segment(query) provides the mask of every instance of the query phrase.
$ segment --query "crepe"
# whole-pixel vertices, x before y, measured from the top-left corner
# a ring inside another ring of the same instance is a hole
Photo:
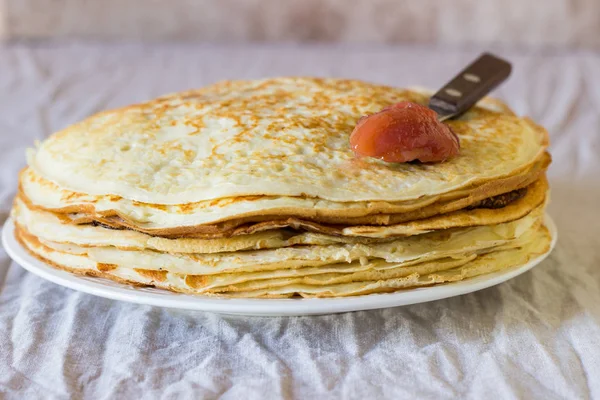
[[[165,252],[192,253],[211,253],[266,249],[299,245],[324,245],[338,243],[368,243],[396,236],[407,236],[421,234],[441,229],[498,224],[515,220],[524,216],[543,203],[546,197],[547,183],[544,178],[529,186],[524,196],[499,209],[488,209],[484,208],[466,209],[445,215],[385,227],[375,226],[363,226],[336,228],[343,235],[335,235],[280,229],[276,229],[245,235],[238,235],[227,238],[212,239],[184,238],[171,239],[153,236],[127,229],[116,230],[94,225],[77,225],[71,224],[53,213],[28,208],[20,199],[16,199],[12,214],[16,222],[26,227],[34,235],[46,240],[85,246],[112,246],[125,250],[136,250],[147,249]]]
[[[305,78],[275,78],[263,80],[222,82],[205,88],[166,96],[148,102],[97,114],[57,133],[28,152],[28,166],[20,173],[18,193],[12,211],[16,237],[30,253],[57,268],[136,285],[148,285],[183,293],[241,297],[335,297],[388,291],[460,280],[520,265],[548,250],[549,236],[542,222],[549,189],[545,174],[550,162],[547,131],[530,120],[515,115],[504,103],[486,97],[462,116],[447,122],[460,140],[460,154],[440,163],[388,163],[372,158],[357,158],[350,148],[349,137],[359,118],[403,100],[427,104],[429,91],[399,89],[352,80]]]
[[[536,237],[526,245],[512,249],[488,253],[478,257],[474,260],[456,268],[422,274],[414,273],[404,277],[373,281],[365,281],[323,286],[295,283],[274,288],[261,289],[243,292],[226,293],[235,297],[253,298],[258,297],[286,297],[297,295],[304,297],[337,297],[352,296],[395,291],[444,283],[455,282],[481,275],[518,267],[525,264],[535,257],[545,253],[550,249],[551,238],[546,228],[541,226]]]
[[[39,176],[30,168],[21,172],[19,198],[33,208],[69,214],[72,223],[100,222],[115,227],[126,227],[150,234],[165,236],[197,234],[211,236],[227,236],[227,232],[245,224],[293,218],[298,222],[355,225],[384,225],[424,218],[461,209],[481,200],[525,187],[542,176],[550,161],[548,154],[543,154],[540,160],[529,168],[515,175],[436,196],[426,196],[419,200],[400,203],[364,202],[343,203],[339,204],[319,199],[303,198],[265,197],[258,196],[180,205],[157,205],[140,203],[115,196],[92,196],[65,190]],[[283,202],[287,207],[278,207]]]
[[[104,264],[131,265],[141,269],[152,270],[165,270],[178,273],[197,275],[206,275],[226,272],[230,273],[325,265],[337,263],[358,261],[365,263],[374,258],[381,259],[387,262],[404,262],[424,258],[452,256],[505,244],[520,237],[524,232],[541,223],[542,208],[540,207],[521,219],[509,223],[443,231],[399,239],[382,243],[347,243],[323,245],[311,245],[287,247],[275,249],[207,254],[199,253],[168,253],[146,250],[123,250],[112,246],[98,247],[85,247],[36,238],[45,246],[62,253],[82,255],[97,263]],[[25,233],[30,234],[26,227],[20,227]]]
[[[29,165],[38,175],[74,192],[92,195],[111,195],[148,204],[178,205],[218,199],[263,196],[307,197],[342,203],[366,201],[409,201],[444,193],[516,174],[539,160],[548,144],[547,133],[527,118],[518,117],[507,111],[491,111],[485,100],[459,119],[448,122],[461,141],[461,155],[438,165],[406,163],[392,164],[368,158],[357,160],[348,145],[348,137],[359,118],[398,101],[409,100],[426,104],[428,94],[350,80],[303,78],[275,78],[266,80],[225,82],[197,90],[166,96],[150,102],[97,114],[50,137],[28,156]]]
[[[32,236],[18,229],[17,238],[33,254],[58,268],[78,273],[108,278],[123,283],[154,286],[184,293],[241,297],[287,297],[295,295],[306,297],[335,297],[383,292],[455,281],[522,265],[531,259],[548,251],[552,239],[544,225],[536,225],[513,243],[456,257],[445,257],[432,261],[426,260],[392,264],[380,262],[364,265],[358,263],[350,265],[335,264],[317,268],[288,269],[245,274],[226,274],[203,276],[151,270],[113,264],[97,264],[85,256],[60,252],[45,245]]]

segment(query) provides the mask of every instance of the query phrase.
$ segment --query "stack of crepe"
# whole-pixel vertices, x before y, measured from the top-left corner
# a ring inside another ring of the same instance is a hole
[[[358,119],[399,101],[427,102],[429,93],[421,90],[404,90],[352,80],[297,78],[279,78],[254,81],[230,81],[191,91],[166,96],[148,102],[98,114],[57,133],[28,153],[28,167],[21,172],[19,192],[13,208],[17,239],[31,253],[56,268],[136,285],[146,285],[192,294],[244,297],[333,297],[385,292],[453,282],[520,266],[549,250],[551,238],[543,220],[548,188],[545,173],[549,163],[547,132],[529,119],[516,116],[504,103],[486,98],[461,117],[447,122],[460,139],[460,155],[441,163],[388,163],[372,158],[356,158],[349,146],[349,137]]]

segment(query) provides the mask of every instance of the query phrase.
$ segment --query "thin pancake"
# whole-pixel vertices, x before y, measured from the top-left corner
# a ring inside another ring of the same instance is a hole
[[[97,195],[111,195],[151,204],[179,204],[245,196],[305,196],[340,202],[369,201],[407,201],[444,193],[511,175],[532,165],[548,146],[547,132],[528,119],[488,106],[485,100],[458,119],[447,122],[461,140],[461,154],[439,165],[386,163],[373,159],[356,160],[348,144],[348,138],[359,118],[402,100],[426,103],[430,94],[349,80],[305,78],[275,78],[261,81],[233,81],[168,96],[145,103],[100,113],[51,136],[34,151],[29,151],[28,162],[41,176],[75,192]]]
[[[85,255],[96,263],[127,265],[142,269],[159,270],[196,275],[204,275],[228,272],[242,272],[325,265],[342,262],[364,261],[376,258],[391,262],[404,262],[434,255],[441,256],[455,255],[505,244],[521,236],[527,229],[541,222],[542,206],[525,217],[515,221],[498,225],[448,230],[400,239],[383,243],[357,244],[340,244],[286,247],[277,249],[208,254],[163,253],[147,250],[122,250],[112,247],[83,247],[39,239],[44,245],[62,253]],[[29,234],[24,226],[21,230]]]
[[[152,271],[137,269],[111,264],[98,264],[81,255],[72,255],[54,250],[40,243],[34,236],[28,235],[17,229],[16,236],[23,246],[35,256],[56,267],[76,273],[108,278],[119,282],[137,285],[147,285],[185,293],[200,294],[214,294],[241,297],[288,297],[299,294],[305,297],[334,297],[384,292],[461,280],[483,274],[523,265],[532,258],[548,251],[551,239],[545,226],[540,226],[529,233],[530,239],[526,242],[519,243],[519,247],[498,247],[493,251],[475,256],[467,256],[455,259],[442,259],[432,262],[419,263],[401,267],[392,267],[379,272],[351,272],[347,274],[334,273],[335,277],[330,274],[319,274],[312,278],[308,275],[301,279],[313,284],[293,282],[289,284],[276,279],[262,279],[251,283],[232,286],[221,281],[223,285],[215,287],[197,283],[203,281],[204,277],[185,275],[163,271]],[[241,289],[255,286],[267,286],[261,289],[248,291],[231,291],[231,289]],[[354,280],[375,277],[385,277],[380,280]],[[206,291],[207,287],[214,288],[210,292]],[[339,281],[351,283],[330,283]],[[218,274],[213,280],[218,279]]]
[[[547,200],[548,184],[547,180],[544,176],[527,187],[524,196],[507,204],[501,208],[468,208],[423,219],[385,226],[353,226],[344,228],[341,233],[346,236],[381,238],[420,234],[435,230],[474,226],[498,224],[518,219],[526,215],[532,210],[543,204]]]
[[[284,286],[243,292],[223,293],[235,297],[251,298],[258,297],[277,297],[295,295],[299,295],[303,297],[338,297],[364,295],[369,294],[391,292],[419,287],[459,281],[482,275],[518,267],[524,265],[532,259],[550,251],[551,237],[545,227],[541,226],[538,230],[535,238],[529,243],[523,246],[512,249],[487,253],[464,265],[457,268],[425,274],[414,273],[404,277],[381,280],[346,283],[326,286],[303,284],[292,284]]]
[[[57,212],[78,212],[64,216],[73,223],[87,223],[94,221],[113,227],[125,227],[158,236],[194,236],[206,238],[215,237],[223,237],[246,233],[249,226],[262,223],[259,230],[266,230],[264,225],[276,221],[275,228],[284,227],[280,224],[289,215],[290,222],[309,226],[317,223],[321,225],[317,231],[330,234],[334,233],[331,227],[324,227],[323,224],[349,225],[390,225],[450,212],[465,208],[490,197],[520,189],[529,185],[540,177],[550,162],[550,158],[546,153],[543,158],[530,169],[521,174],[501,179],[478,186],[434,197],[434,201],[424,201],[420,204],[402,205],[404,212],[393,214],[376,214],[359,217],[339,216],[344,213],[351,215],[352,204],[347,204],[348,210],[339,209],[340,215],[327,215],[321,209],[316,208],[309,212],[300,208],[293,208],[275,215],[261,215],[259,210],[255,216],[238,217],[218,224],[194,226],[194,214],[178,214],[175,206],[166,206],[159,208],[154,206],[128,202],[118,197],[117,202],[131,205],[130,213],[115,215],[115,209],[106,209],[98,214],[96,210],[108,206],[104,202],[89,204],[85,207],[81,205],[59,209],[39,205],[41,199],[63,199],[72,196],[59,191],[57,195],[53,195],[53,190],[41,192],[35,189],[41,181],[28,169],[21,174],[21,189],[18,197],[31,208]],[[207,208],[215,219],[223,219],[223,210],[216,206]],[[368,206],[361,212],[371,212],[374,207]],[[52,187],[44,183],[41,187]],[[177,226],[169,227],[172,223]],[[36,200],[31,199],[32,194]]]
[[[20,200],[16,198],[12,213],[16,222],[25,227],[34,235],[46,240],[83,246],[112,246],[125,250],[141,250],[146,249],[174,253],[214,253],[275,248],[299,245],[324,245],[338,243],[371,243],[382,238],[397,236],[410,236],[440,229],[499,224],[512,221],[523,217],[544,202],[547,185],[546,179],[542,179],[527,188],[525,196],[499,209],[479,209],[463,210],[427,219],[384,227],[363,226],[339,228],[344,236],[280,229],[276,229],[245,235],[239,235],[228,238],[207,239],[191,238],[179,238],[173,239],[156,237],[128,229],[115,230],[93,225],[75,225],[64,222],[60,217],[48,212],[30,209]],[[363,238],[370,235],[371,239]]]

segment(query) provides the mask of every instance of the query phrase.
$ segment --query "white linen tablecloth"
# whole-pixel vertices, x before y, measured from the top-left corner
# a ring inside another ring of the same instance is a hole
[[[509,282],[473,294],[414,306],[316,317],[246,318],[168,310],[111,301],[62,288],[24,271],[0,250],[0,333],[0,398],[14,399],[57,398],[122,399],[271,398],[437,398],[600,398],[600,55],[592,53],[538,53],[498,51],[514,62],[513,77],[495,93],[509,102],[518,113],[530,115],[550,130],[554,162],[550,170],[552,197],[550,212],[558,224],[559,242],[551,256],[535,269]],[[217,80],[284,75],[305,75],[353,77],[394,85],[442,86],[457,70],[477,55],[478,49],[460,51],[436,48],[244,46],[48,44],[0,46],[0,210],[2,221],[7,218],[26,146],[94,112],[151,98],[164,93],[208,84]]]

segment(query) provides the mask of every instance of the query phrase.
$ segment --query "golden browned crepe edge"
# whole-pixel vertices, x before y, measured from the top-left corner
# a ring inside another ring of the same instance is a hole
[[[39,241],[35,236],[28,234],[25,230],[15,227],[15,236],[17,240],[26,250],[30,254],[37,259],[57,269],[81,275],[104,278],[118,283],[141,287],[154,287],[174,292],[205,296],[213,296],[229,298],[235,297],[262,298],[288,298],[297,296],[315,298],[359,296],[376,293],[388,293],[403,290],[409,290],[418,287],[435,286],[456,281],[456,279],[427,285],[417,285],[399,288],[383,287],[364,292],[332,296],[326,292],[315,294],[298,293],[280,294],[264,294],[260,296],[254,296],[250,293],[243,292],[223,293],[216,291],[208,291],[200,294],[191,289],[184,289],[165,284],[163,274],[159,271],[134,269],[140,276],[149,280],[147,283],[129,280],[109,273],[113,268],[109,265],[97,264],[97,270],[85,269],[76,269],[53,262],[38,254],[30,248],[29,241],[35,246],[43,247],[45,251],[56,251],[49,248]],[[506,270],[522,266],[534,257],[547,253],[551,245],[551,238],[547,227],[542,225],[537,229],[541,229],[544,233],[546,241],[544,249],[538,252],[525,254],[523,258],[508,266],[499,268],[465,277],[457,280],[462,280],[502,270]]]
[[[547,180],[543,177],[528,187],[524,196],[508,204],[500,209],[489,209],[481,208],[462,210],[430,218],[387,227],[365,226],[347,227],[340,231],[344,235],[326,235],[333,238],[337,237],[362,243],[381,243],[401,237],[423,234],[431,231],[497,224],[510,222],[528,215],[531,211],[538,208],[545,201],[548,187]],[[228,239],[218,238],[207,239],[189,238],[181,238],[178,240],[195,240],[206,241],[203,246],[211,245],[215,240],[215,246],[220,247],[218,251],[207,251],[211,253],[225,251],[236,251],[227,249],[223,250],[228,246],[219,242]],[[13,211],[16,223],[21,220],[17,211],[22,207],[27,208],[25,204],[16,199]],[[292,231],[280,231],[282,236],[293,235]],[[100,226],[94,229],[105,230],[107,235],[113,231]],[[81,247],[95,247],[94,245],[76,244]],[[233,237],[242,238],[249,235],[239,235]],[[194,252],[206,253],[206,250],[198,250]],[[114,246],[126,251],[126,247]],[[169,252],[179,250],[162,250]],[[291,241],[290,245],[298,244]],[[35,212],[47,212],[35,210]],[[277,232],[274,228],[271,232]],[[174,240],[165,238],[165,240]]]
[[[29,242],[36,246],[43,248],[50,253],[56,251],[40,242],[37,237],[29,233],[24,229],[15,224],[14,235],[18,243],[26,250],[28,254],[40,261],[49,265],[56,269],[65,271],[79,275],[98,277],[109,279],[122,284],[126,284],[141,287],[147,287],[152,285],[142,283],[128,280],[118,277],[113,276],[103,271],[110,271],[112,268],[104,268],[101,263],[95,270],[89,269],[78,269],[58,264],[38,254],[31,249]]]
[[[267,221],[238,227],[215,234],[165,235],[152,235],[170,238],[190,238],[215,239],[255,233],[267,230],[283,228],[290,228],[315,232],[336,236],[353,236],[360,237],[361,233],[373,237],[375,233],[383,228],[392,229],[403,226],[409,227],[417,225],[421,225],[421,230],[471,226],[487,224],[490,219],[498,223],[512,221],[525,215],[544,201],[546,191],[548,187],[546,177],[542,177],[527,187],[527,192],[525,196],[510,203],[501,209],[482,209],[478,208],[467,210],[462,209],[457,211],[426,218],[383,227],[366,225],[352,226],[330,226],[309,221],[305,221],[295,218],[288,218],[284,220]],[[461,223],[451,222],[459,215],[463,215],[469,223]],[[110,221],[102,220],[102,223],[117,229],[137,229],[111,225]],[[70,223],[69,219],[62,215],[63,223]],[[356,232],[351,234],[344,234],[344,229]],[[477,216],[481,217],[479,222],[474,222]],[[440,221],[445,222],[444,226],[439,226]],[[406,236],[406,234],[399,234],[396,236]],[[53,214],[61,218],[60,214]]]
[[[367,225],[346,227],[343,232],[346,236],[351,231],[352,236],[369,237],[376,237],[370,235],[379,234],[383,228],[392,231],[397,230],[397,234],[402,236],[401,230],[417,229],[422,233],[433,230],[439,230],[505,223],[519,219],[527,215],[546,201],[549,188],[547,179],[545,175],[526,187],[526,193],[521,197],[499,208],[474,208],[470,209],[464,208],[459,210],[430,217],[382,227]],[[381,238],[396,236],[392,234],[388,236],[375,236]]]
[[[552,238],[548,229],[545,225],[541,225],[538,229],[543,233],[544,247],[538,251],[524,254],[521,258],[507,266],[496,268],[492,267],[489,271],[480,272],[466,276],[461,276],[460,279],[451,279],[430,284],[408,286],[399,288],[387,287],[382,287],[371,290],[364,290],[357,293],[330,295],[331,293],[324,292],[315,294],[311,293],[296,292],[292,293],[292,297],[299,296],[305,298],[337,298],[359,296],[381,293],[389,293],[427,287],[437,286],[449,284],[504,270],[504,271],[518,268],[526,264],[534,258],[547,253],[551,249]],[[224,293],[214,292],[209,293],[219,296],[224,296],[228,298],[267,298],[277,294],[263,294],[257,297],[254,292],[228,292]],[[486,258],[486,256],[493,256],[493,251],[476,258]],[[255,292],[263,292],[266,290],[258,290]],[[458,269],[462,268],[465,266],[456,268]],[[451,270],[441,272],[450,272]],[[493,258],[490,263],[493,263]],[[436,275],[436,272],[431,275]]]
[[[511,176],[497,181],[489,182],[473,189],[467,196],[441,203],[438,202],[412,212],[392,214],[382,214],[351,218],[347,217],[329,218],[324,217],[314,220],[307,216],[266,215],[248,216],[213,224],[156,229],[143,228],[120,216],[108,213],[96,214],[86,214],[83,209],[78,209],[80,216],[74,219],[60,212],[35,205],[20,189],[17,196],[31,209],[37,209],[53,213],[65,221],[78,224],[96,222],[112,228],[127,228],[156,236],[169,237],[190,237],[207,238],[228,237],[236,235],[258,232],[270,229],[289,227],[334,235],[341,235],[339,225],[391,225],[414,220],[418,220],[462,209],[487,198],[527,187],[543,175],[551,160],[548,153],[544,153],[543,159],[524,175]]]
[[[437,203],[464,197],[472,194],[472,192],[479,193],[493,192],[498,194],[510,191],[519,179],[535,175],[540,169],[545,170],[550,162],[550,157],[548,153],[544,153],[534,162],[516,173],[483,182],[476,182],[457,190],[432,196],[425,202],[415,202],[419,199],[396,203],[382,201],[362,202],[368,205],[362,208],[355,207],[351,208],[331,209],[318,208],[310,209],[291,207],[284,207],[245,213],[220,219],[205,225],[213,225],[217,223],[232,220],[248,221],[253,217],[271,217],[275,215],[281,216],[285,215],[294,216],[302,215],[302,219],[333,223],[342,223],[346,220],[348,224],[354,224],[357,218],[375,215],[405,214]],[[99,217],[109,217],[116,216],[129,222],[134,223],[114,209],[96,211],[93,203],[74,205],[58,208],[50,208],[34,203],[26,194],[21,184],[26,168],[19,173],[19,186],[18,193],[28,201],[32,207],[36,207],[57,213],[70,214],[86,214]],[[163,205],[155,205],[140,203],[151,208],[155,207],[160,209]],[[233,198],[230,200],[235,202],[239,198]]]
[[[15,226],[15,238],[24,249],[33,257],[42,262],[47,264],[55,269],[64,271],[78,275],[102,278],[126,285],[137,287],[155,287],[159,289],[171,291],[172,292],[199,295],[191,291],[186,291],[176,290],[169,285],[165,285],[161,284],[155,280],[144,283],[127,279],[110,274],[111,268],[105,268],[106,264],[98,264],[97,269],[93,269],[73,268],[56,263],[38,254],[29,247],[28,241],[32,242],[35,246],[43,247],[46,251],[56,251],[41,243],[36,237],[27,233]],[[156,275],[150,270],[146,270],[134,269],[139,275],[147,277]],[[261,297],[274,299],[281,298],[290,298],[294,295],[268,295]],[[206,296],[222,296],[208,293],[201,295]]]

